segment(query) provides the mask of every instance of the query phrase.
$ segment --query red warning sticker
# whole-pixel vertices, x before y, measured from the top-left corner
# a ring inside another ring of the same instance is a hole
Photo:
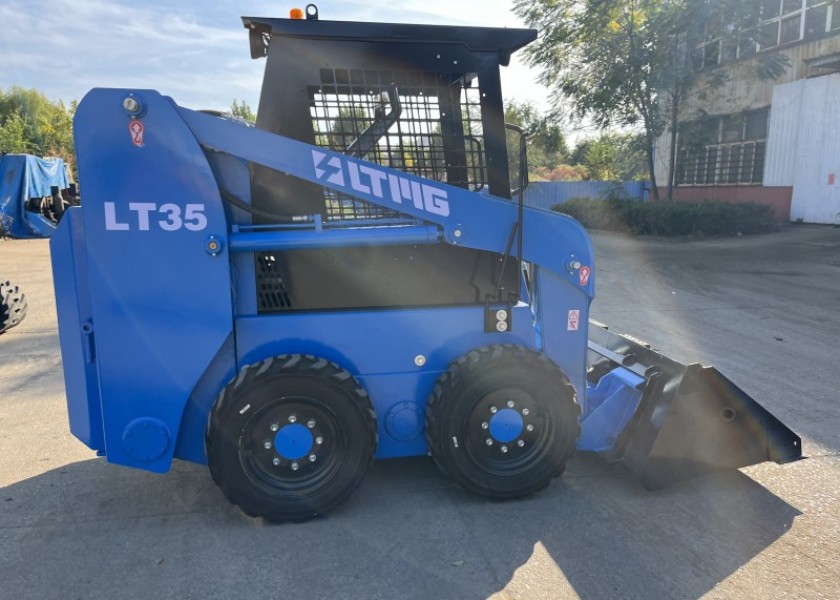
[[[579,331],[580,310],[576,309],[572,309],[568,311],[568,320],[567,331]]]
[[[579,270],[580,286],[586,286],[588,282],[591,272],[590,268],[587,266],[582,266]]]
[[[137,119],[132,119],[129,124],[129,129],[131,136],[132,141],[134,145],[139,147],[143,146],[144,128],[143,122]]]

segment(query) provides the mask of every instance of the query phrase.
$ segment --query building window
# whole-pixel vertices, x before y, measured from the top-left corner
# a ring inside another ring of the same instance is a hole
[[[779,27],[779,21],[778,20],[762,24],[760,30],[759,44],[761,49],[764,50],[774,47],[778,45]]]
[[[760,48],[764,50],[796,41],[802,39],[803,30],[803,16],[808,0],[765,0],[762,6],[761,17],[762,17],[761,34],[759,42]]]
[[[704,51],[703,66],[706,68],[714,66],[719,63],[719,55],[720,41],[715,41],[706,45]]]
[[[741,32],[739,36],[738,51],[738,58],[745,58],[756,54],[757,49],[756,38],[757,33],[755,29]]]
[[[826,33],[827,29],[829,4],[824,3],[819,5],[809,7],[806,14],[804,38],[807,39],[818,37]]]
[[[678,137],[677,166],[676,171],[677,185],[733,185],[758,184],[762,182],[767,133],[769,108],[745,113],[712,117],[684,124],[680,129]]]
[[[782,20],[781,23],[779,43],[784,44],[799,40],[801,32],[801,15],[798,15]]]
[[[813,39],[840,29],[840,0],[764,0],[761,6],[761,20],[757,29],[744,30],[736,40],[708,39],[695,47],[694,58],[694,67],[698,70],[709,68],[721,63],[753,55],[760,50],[767,50],[804,40]]]

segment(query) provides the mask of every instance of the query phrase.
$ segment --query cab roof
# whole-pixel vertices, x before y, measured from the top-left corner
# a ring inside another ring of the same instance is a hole
[[[313,19],[242,17],[244,27],[250,30],[252,59],[266,56],[268,36],[279,36],[319,40],[358,42],[381,44],[460,44],[477,53],[498,53],[500,64],[507,65],[512,53],[536,39],[538,32],[534,29],[452,26],[413,24],[340,21],[329,21]]]

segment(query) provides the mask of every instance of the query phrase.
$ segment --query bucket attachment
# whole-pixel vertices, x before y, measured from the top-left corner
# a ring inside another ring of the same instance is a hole
[[[592,384],[615,369],[625,369],[645,379],[637,407],[626,426],[616,438],[612,448],[602,453],[609,460],[622,461],[631,472],[636,474],[647,489],[660,489],[678,481],[716,472],[732,470],[766,461],[782,464],[802,459],[801,438],[714,368],[693,364],[686,366],[650,349],[647,344],[609,331],[602,325],[591,321],[589,341],[589,379]],[[586,418],[581,424],[586,432]]]

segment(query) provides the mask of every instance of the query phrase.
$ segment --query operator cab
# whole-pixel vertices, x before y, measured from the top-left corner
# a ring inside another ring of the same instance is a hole
[[[512,189],[499,68],[508,65],[512,53],[536,38],[537,30],[523,29],[322,21],[311,4],[305,11],[306,18],[242,18],[250,34],[251,57],[267,59],[256,124],[258,128],[435,181],[500,198],[510,198]],[[501,288],[506,295],[517,288],[516,260],[505,262],[499,254],[441,244],[426,246],[386,246],[259,253],[256,257],[259,312],[280,312],[296,310],[458,305],[484,303],[487,295],[496,296]],[[252,205],[257,209],[284,216],[318,215],[330,226],[413,222],[405,215],[255,164],[251,181]],[[283,288],[282,302],[272,302],[259,288]]]

